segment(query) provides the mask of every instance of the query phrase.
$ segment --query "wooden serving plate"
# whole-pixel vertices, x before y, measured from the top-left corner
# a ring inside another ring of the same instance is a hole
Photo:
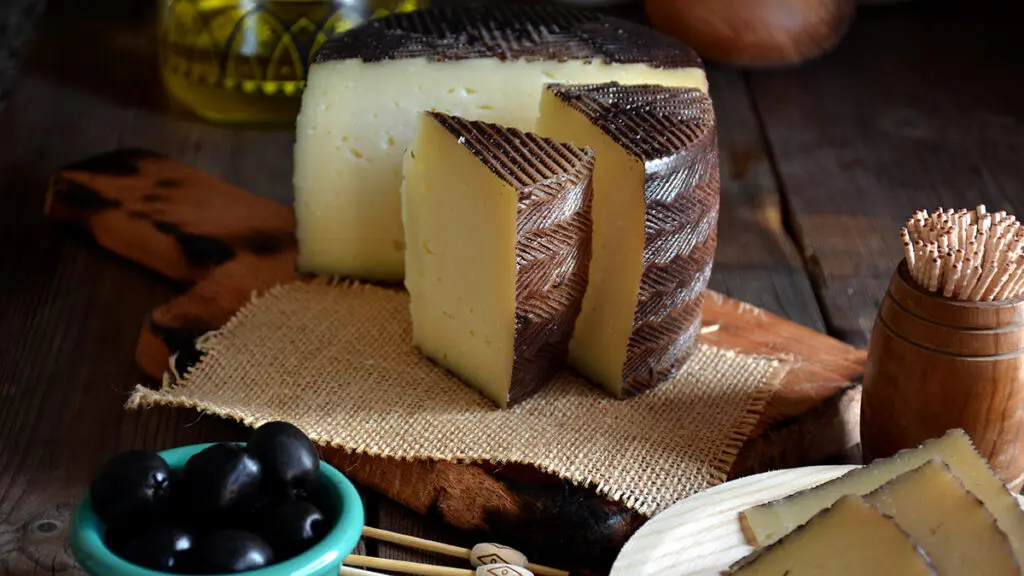
[[[613,566],[610,576],[716,576],[755,549],[747,543],[740,526],[739,513],[754,506],[782,498],[836,478],[857,467],[853,465],[806,467],[768,472],[727,482],[684,500],[652,518],[627,542]],[[1017,499],[1024,508],[1024,497],[1018,495]]]
[[[221,326],[254,295],[279,284],[302,279],[295,271],[294,217],[291,208],[249,193],[186,164],[147,150],[118,149],[62,167],[51,180],[44,212],[53,220],[81,229],[99,245],[185,286],[183,294],[153,311],[143,321],[135,358],[145,373],[158,382],[174,353],[180,369],[198,359],[193,343],[197,336]],[[489,533],[491,538],[520,549],[539,562],[552,557],[562,564],[589,567],[605,573],[625,541],[648,519],[583,487],[574,486],[527,466],[398,461],[325,449],[324,457],[358,483],[375,490],[421,514],[432,515],[459,529]],[[706,343],[750,354],[783,355],[795,361],[735,461],[730,476],[739,477],[771,469],[797,467],[842,457],[859,442],[860,381],[866,360],[864,351],[745,303],[710,291],[702,309]]]

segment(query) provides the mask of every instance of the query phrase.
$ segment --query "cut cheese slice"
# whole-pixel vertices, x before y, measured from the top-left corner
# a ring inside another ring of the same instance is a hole
[[[585,83],[613,81],[629,84],[649,83],[707,89],[707,81],[699,57],[682,43],[643,26],[594,13],[554,7],[461,6],[453,9],[430,9],[378,19],[329,39],[317,53],[309,73],[296,126],[294,185],[299,267],[303,272],[326,273],[373,280],[398,281],[403,278],[404,239],[400,204],[402,156],[414,139],[419,111],[434,110],[530,131],[534,129],[543,85],[552,82]]]
[[[767,546],[779,539],[846,494],[868,494],[899,475],[918,467],[933,458],[941,459],[966,488],[979,498],[996,519],[1000,528],[1009,538],[1019,562],[1024,556],[1024,514],[1015,498],[997,476],[992,472],[984,458],[976,451],[968,435],[962,429],[953,429],[941,437],[926,441],[920,447],[902,451],[888,458],[875,460],[867,466],[853,470],[836,479],[785,498],[752,508],[741,513],[741,524],[745,534],[754,545]]]
[[[424,113],[416,140],[405,161],[402,196],[406,238],[406,286],[410,294],[414,344],[426,355],[474,387],[501,408],[511,405],[537,390],[562,367],[585,288],[591,237],[590,211],[593,152],[500,126],[437,113]]]
[[[711,99],[700,90],[647,85],[631,86],[608,83],[596,85],[549,85],[542,97],[538,134],[594,148],[596,156],[594,179],[594,244],[589,283],[570,349],[570,365],[618,397],[635,394],[672,378],[692,350],[699,334],[703,294],[710,276],[716,244],[719,201],[719,171],[715,118]]]
[[[897,477],[864,497],[867,502],[896,521],[899,526],[916,541],[931,559],[940,574],[958,575],[981,574],[992,576],[1016,576],[1022,573],[1010,541],[1006,534],[999,528],[995,517],[974,494],[968,491],[940,459],[932,459],[921,466]]]
[[[892,518],[882,513],[859,496],[847,495],[840,498],[829,508],[819,512],[810,521],[767,548],[756,551],[733,566],[730,573],[739,576],[884,576],[910,576],[939,574],[926,553]]]

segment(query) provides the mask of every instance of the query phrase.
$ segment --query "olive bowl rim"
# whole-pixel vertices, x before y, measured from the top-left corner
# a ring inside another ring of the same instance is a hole
[[[354,550],[360,538],[365,519],[361,497],[352,482],[333,466],[320,459],[319,479],[334,506],[341,510],[330,531],[310,549],[289,559],[252,570],[230,574],[205,574],[204,576],[316,576],[336,573],[344,558]],[[75,508],[72,518],[69,537],[72,554],[79,565],[89,576],[178,576],[182,573],[154,570],[131,563],[114,554],[103,542],[104,526],[91,508],[91,499],[87,490]],[[191,456],[219,442],[208,442],[181,446],[157,452],[168,464],[171,469],[181,469]],[[245,447],[246,442],[228,442]]]

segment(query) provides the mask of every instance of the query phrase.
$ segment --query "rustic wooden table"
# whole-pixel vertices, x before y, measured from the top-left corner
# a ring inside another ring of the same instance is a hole
[[[77,573],[65,536],[71,508],[102,461],[116,451],[131,448],[161,449],[182,443],[243,438],[243,429],[192,412],[157,409],[140,413],[121,410],[129,390],[142,376],[131,359],[143,316],[177,291],[173,285],[42,220],[46,180],[59,165],[119,146],[146,146],[184,160],[244,188],[283,202],[290,201],[292,131],[232,129],[204,124],[167,103],[156,74],[151,4],[121,0],[100,3],[51,0],[31,55],[0,123],[0,398],[0,574]],[[746,72],[711,66],[711,85],[718,112],[723,176],[720,243],[711,287],[862,347],[900,248],[895,230],[918,207],[969,207],[978,202],[1024,214],[1024,68],[1014,30],[1020,19],[1009,4],[932,2],[863,10],[850,35],[835,52],[811,64],[787,70]],[[466,537],[421,518],[374,494],[366,493],[368,524],[456,543]],[[390,545],[366,543],[367,554],[424,561],[424,557]]]

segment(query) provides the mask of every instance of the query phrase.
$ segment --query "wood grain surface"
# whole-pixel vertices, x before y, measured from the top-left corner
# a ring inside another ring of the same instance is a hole
[[[1024,15],[1022,3],[982,1],[969,4],[941,1],[864,9],[842,45],[826,58],[789,71],[745,73],[786,194],[786,217],[808,265],[831,334],[864,348],[891,273],[901,257],[898,227],[918,208],[972,208],[979,202],[1020,215],[1024,210],[1021,159],[1024,154],[1024,61],[1015,45],[1011,22]]]
[[[159,84],[152,37],[153,4],[118,0],[96,3],[50,0],[30,55],[0,122],[0,323],[0,574],[78,574],[65,544],[68,512],[90,477],[112,452],[133,447],[157,449],[188,442],[241,438],[244,430],[191,412],[157,409],[136,413],[120,409],[132,386],[143,376],[132,360],[141,324],[148,312],[182,291],[183,287],[56,228],[42,216],[47,180],[57,167],[113,148],[154,148],[265,198],[286,204],[291,201],[291,129],[233,129],[205,124],[168,102]],[[900,249],[891,232],[914,209],[928,205],[972,206],[979,201],[1010,210],[1020,207],[1024,75],[1012,42],[1019,9],[1014,3],[931,2],[862,11],[844,44],[824,59],[796,69],[748,73],[714,67],[711,88],[720,120],[723,179],[720,237],[712,288],[862,346]],[[365,492],[370,524],[447,540],[474,538]],[[417,554],[368,541],[367,554],[420,560]],[[856,405],[856,389],[833,397],[817,409],[848,402],[847,413]],[[796,438],[810,435],[781,421],[778,428]],[[799,452],[788,456],[812,461],[837,457]]]

